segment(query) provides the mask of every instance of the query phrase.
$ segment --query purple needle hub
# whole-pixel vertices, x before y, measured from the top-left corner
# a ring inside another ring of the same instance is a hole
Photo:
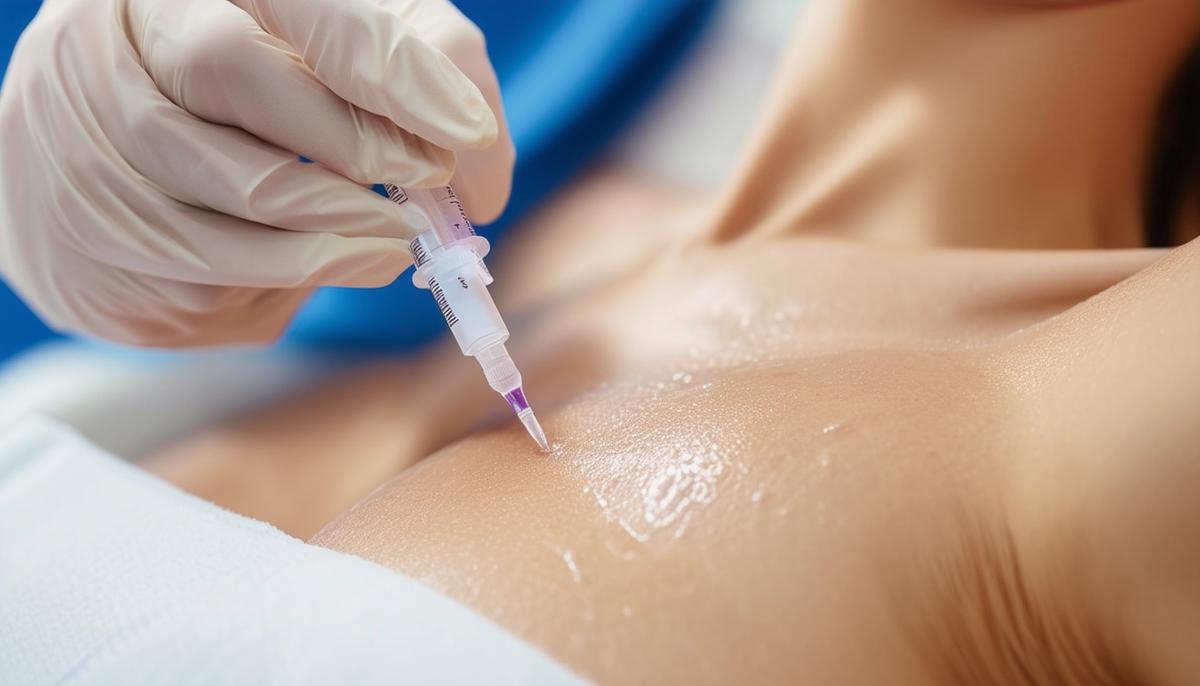
[[[516,414],[520,414],[531,409],[524,393],[523,388],[519,387],[502,395]]]

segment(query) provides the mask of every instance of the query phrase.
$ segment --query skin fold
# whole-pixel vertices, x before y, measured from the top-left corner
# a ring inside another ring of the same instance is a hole
[[[252,415],[193,437],[149,460],[146,467],[191,491],[321,544],[386,564],[472,607],[587,677],[606,683],[1184,684],[1200,671],[1200,502],[1193,495],[1200,468],[1200,242],[1165,251],[1138,249],[1142,162],[1153,127],[1155,99],[1200,28],[1200,5],[1170,0],[1053,5],[941,0],[816,0],[801,24],[748,154],[721,195],[708,201],[601,170],[543,210],[496,261],[499,303],[514,331],[510,348],[553,445],[541,454],[456,349],[446,346],[412,359],[373,364]]]

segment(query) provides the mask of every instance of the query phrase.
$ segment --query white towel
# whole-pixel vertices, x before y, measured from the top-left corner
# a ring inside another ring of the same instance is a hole
[[[348,366],[351,361],[298,350],[223,349],[180,353],[165,351],[133,351],[100,344],[56,340],[36,347],[0,367],[0,424],[28,413],[44,414],[76,429],[94,444],[115,455],[135,460],[206,426],[252,410]]]
[[[0,427],[0,682],[10,686],[33,684],[357,684],[580,684],[582,680],[541,653],[464,607],[410,579],[362,559],[311,546],[268,525],[231,513],[185,493],[98,449],[71,430],[46,418],[29,417]]]

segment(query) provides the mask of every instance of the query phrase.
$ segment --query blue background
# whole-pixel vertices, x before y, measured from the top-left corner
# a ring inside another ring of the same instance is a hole
[[[484,30],[501,85],[518,157],[511,203],[502,217],[483,231],[502,250],[504,232],[548,194],[567,182],[627,124],[676,66],[712,14],[715,0],[581,0],[553,2],[542,0],[459,0],[456,4]],[[301,312],[285,337],[285,344],[359,352],[413,349],[444,333],[444,325],[431,297],[402,278],[385,289],[321,289]],[[32,343],[53,335],[0,283],[0,362]],[[33,0],[0,0],[0,65],[6,66],[13,43],[41,3]]]
[[[0,361],[26,346],[52,335],[15,295],[0,282]],[[6,70],[11,50],[21,31],[36,12],[41,2],[32,0],[0,0],[2,4],[0,11],[0,69]]]

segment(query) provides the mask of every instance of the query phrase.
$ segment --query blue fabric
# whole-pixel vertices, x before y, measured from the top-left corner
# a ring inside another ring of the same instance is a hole
[[[32,314],[19,298],[0,280],[0,363],[15,353],[33,344],[56,336]],[[0,0],[0,74],[5,74],[11,52],[21,32],[40,6],[40,0]]]
[[[532,207],[569,180],[625,126],[661,84],[706,23],[717,0],[579,0],[555,2],[540,0],[457,0],[458,6],[484,30],[501,85],[518,156],[511,203],[502,217],[483,231],[501,251],[505,231]],[[287,344],[353,351],[388,351],[413,349],[445,333],[445,327],[430,295],[413,287],[406,274],[389,287],[378,289],[321,289],[301,312],[284,340]],[[0,283],[0,361],[26,345],[52,335]],[[0,0],[0,64],[6,64],[12,43],[40,3],[33,0]]]

